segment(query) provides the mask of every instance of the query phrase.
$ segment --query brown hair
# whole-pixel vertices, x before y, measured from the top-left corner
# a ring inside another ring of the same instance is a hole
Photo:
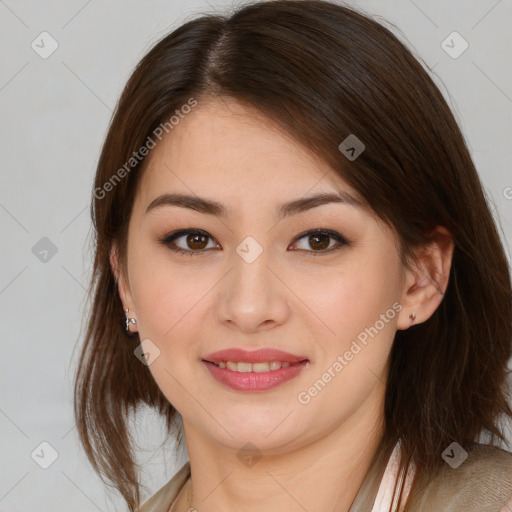
[[[370,18],[344,6],[316,0],[279,0],[245,5],[229,16],[205,15],[188,22],[159,41],[136,67],[120,98],[103,147],[96,174],[91,212],[96,236],[96,251],[89,295],[94,297],[75,382],[75,417],[81,442],[95,470],[119,491],[133,512],[140,503],[140,491],[127,423],[127,416],[143,403],[164,415],[169,435],[176,425],[176,412],[155,383],[148,368],[133,355],[140,339],[127,340],[119,321],[124,314],[108,256],[113,243],[118,246],[122,272],[126,269],[126,242],[129,219],[144,161],[138,162],[107,191],[105,185],[169,116],[192,98],[231,97],[257,108],[330,166],[361,195],[378,216],[397,231],[402,261],[407,264],[435,226],[445,226],[451,233],[455,245],[448,287],[440,306],[428,320],[408,330],[397,331],[390,356],[385,406],[385,429],[379,454],[402,439],[403,467],[413,460],[419,475],[430,476],[442,465],[441,452],[455,440],[462,445],[476,441],[483,431],[504,442],[499,420],[502,414],[512,416],[505,390],[507,366],[512,344],[512,292],[506,257],[478,176],[458,125],[445,100],[423,67],[390,30]],[[355,161],[348,161],[337,146],[351,133],[367,146]]]

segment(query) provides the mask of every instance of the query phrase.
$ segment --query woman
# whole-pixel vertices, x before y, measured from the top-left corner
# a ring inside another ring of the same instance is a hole
[[[75,412],[81,440],[93,467],[120,491],[131,511],[306,510],[358,511],[505,510],[512,495],[512,454],[494,445],[505,440],[499,421],[512,415],[506,393],[507,364],[512,344],[512,293],[506,258],[474,166],[453,115],[425,70],[387,28],[348,8],[321,1],[279,0],[244,6],[228,17],[207,15],[188,22],[161,40],[139,63],[122,94],[105,141],[95,180],[92,213],[97,237],[89,324],[76,378]],[[184,435],[190,461],[143,506],[126,421],[144,403],[164,416],[168,431]]]

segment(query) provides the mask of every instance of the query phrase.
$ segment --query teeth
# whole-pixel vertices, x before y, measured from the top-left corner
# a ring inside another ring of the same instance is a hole
[[[252,365],[251,363],[243,362],[238,362],[237,365],[237,371],[240,372],[251,372],[252,370]]]
[[[260,363],[254,363],[251,365],[254,372],[264,372],[269,371],[269,367],[271,366],[271,363],[267,362],[264,362]],[[274,369],[276,368],[271,368]]]
[[[277,370],[281,368],[285,368],[291,365],[289,362],[285,362],[275,361],[255,363],[226,361],[226,362],[213,363],[217,366],[221,368],[226,368],[230,370],[245,373],[253,371],[257,373]]]

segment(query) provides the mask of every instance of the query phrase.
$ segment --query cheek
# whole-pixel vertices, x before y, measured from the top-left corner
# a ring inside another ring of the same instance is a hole
[[[199,280],[196,276],[190,276],[178,269],[174,270],[168,265],[159,267],[153,265],[151,269],[142,270],[134,279],[133,292],[133,298],[137,313],[140,329],[145,333],[150,334],[163,343],[175,336],[175,332],[181,330],[191,324],[191,320],[201,308],[201,300],[213,286],[216,281],[205,273]]]
[[[131,276],[132,286],[132,295],[136,309],[141,339],[149,339],[158,347],[159,355],[150,366],[149,369],[158,386],[169,401],[180,412],[187,411],[190,406],[190,400],[183,391],[184,384],[194,396],[199,396],[201,390],[196,390],[190,382],[190,365],[182,363],[200,356],[197,340],[201,339],[201,327],[204,323],[205,309],[208,291],[212,289],[215,282],[214,276],[203,273],[199,279],[196,272],[192,275],[187,271],[153,257],[152,264],[134,265]],[[146,258],[138,261],[148,261]]]
[[[312,339],[315,340],[317,359],[313,374],[300,396],[298,401],[309,399],[314,410],[322,411],[326,423],[336,423],[341,415],[347,419],[366,399],[383,377],[396,328],[397,309],[392,307],[396,300],[396,285],[391,267],[386,272],[374,261],[373,265],[359,264],[332,275],[330,279],[309,279],[309,284],[301,290],[309,289],[307,305],[316,315],[307,314],[313,324],[318,325],[318,317],[327,328],[312,328]],[[301,286],[306,284],[303,280]]]
[[[346,339],[357,334],[377,321],[381,315],[386,313],[398,296],[396,290],[396,282],[392,270],[380,270],[376,265],[355,265],[351,268],[322,277],[312,275],[305,280],[301,280],[301,290],[298,294],[310,309],[316,313],[337,339]]]

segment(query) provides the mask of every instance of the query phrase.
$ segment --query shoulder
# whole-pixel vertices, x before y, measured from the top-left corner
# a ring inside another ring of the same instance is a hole
[[[139,507],[138,512],[160,512],[168,510],[182,487],[190,476],[190,463],[187,461],[169,481],[145,502]]]
[[[411,512],[432,510],[476,512],[512,512],[512,508],[508,509],[504,506],[512,501],[512,454],[498,447],[476,443],[465,447],[465,453],[461,449],[459,454],[449,453],[458,459],[452,465],[448,463],[444,464],[432,479],[426,484],[422,486],[422,490],[415,498],[411,507]]]

